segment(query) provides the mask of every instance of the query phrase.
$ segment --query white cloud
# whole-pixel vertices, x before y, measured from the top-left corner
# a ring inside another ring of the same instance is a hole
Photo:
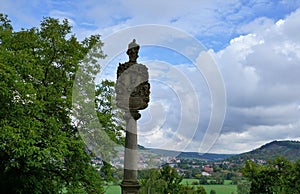
[[[51,10],[49,14],[51,16],[49,17],[58,18],[61,22],[66,19],[67,19],[69,23],[69,25],[73,26],[71,27],[76,27],[76,22],[71,18],[74,18],[73,14],[69,13],[70,12],[65,12],[57,10]]]
[[[277,139],[297,139],[299,136],[299,124],[300,112],[298,109],[300,93],[300,59],[299,55],[300,41],[299,33],[293,33],[294,26],[299,26],[300,16],[300,9],[283,19],[272,24],[268,23],[268,27],[263,30],[259,27],[253,27],[250,34],[233,39],[228,47],[221,51],[214,54],[222,71],[224,78],[228,96],[228,109],[223,131],[218,141],[211,151],[226,151],[223,146],[230,144],[229,152],[241,152],[272,140]]]
[[[299,129],[300,125],[300,122],[292,124],[272,125],[258,125],[250,127],[246,130],[242,132],[233,132],[225,133],[221,134],[213,148],[209,151],[215,153],[231,153],[236,154],[244,152],[250,151],[261,146],[262,145],[274,140],[288,140],[292,139],[295,140],[299,140],[300,133]]]
[[[183,150],[189,143],[191,141],[199,126],[199,119],[200,112],[204,113],[206,111],[200,110],[199,101],[199,86],[192,82],[194,81],[201,82],[201,79],[199,78],[200,72],[195,71],[195,68],[192,68],[187,65],[177,65],[174,67],[173,65],[157,61],[149,62],[144,63],[148,66],[149,70],[151,86],[151,96],[148,111],[147,110],[143,112],[142,119],[139,123],[139,142],[144,145],[151,147],[166,148],[176,150]]]
[[[256,32],[261,32],[270,27],[273,25],[274,25],[274,20],[266,17],[261,17],[259,18],[258,18],[249,23],[246,24],[240,27],[237,31],[242,34],[245,33],[250,33],[255,31]]]
[[[226,153],[237,154],[249,151],[255,148],[257,148],[263,144],[267,142],[268,141],[263,141],[259,140],[253,141],[253,137],[250,135],[252,134],[247,131],[243,132],[233,132],[222,134],[220,136],[215,144],[209,152],[216,153]]]

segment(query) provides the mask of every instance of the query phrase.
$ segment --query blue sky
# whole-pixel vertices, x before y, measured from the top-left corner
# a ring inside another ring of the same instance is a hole
[[[73,31],[79,39],[95,34],[100,34],[105,44],[109,44],[109,37],[118,34],[122,35],[125,29],[129,30],[142,25],[160,25],[175,29],[184,33],[172,34],[166,37],[160,36],[153,37],[149,31],[144,32],[145,41],[142,36],[137,41],[143,45],[145,42],[158,43],[141,47],[139,62],[148,65],[151,81],[151,102],[149,108],[143,112],[143,116],[139,123],[140,129],[139,143],[145,146],[178,150],[203,151],[222,153],[239,153],[253,149],[269,141],[287,139],[300,140],[300,38],[299,34],[300,18],[300,0],[254,0],[250,1],[234,0],[223,1],[219,0],[165,1],[112,0],[108,1],[89,0],[85,1],[58,0],[32,1],[19,0],[17,1],[1,0],[0,12],[7,13],[15,29],[36,27],[44,17],[67,18],[73,27]],[[211,87],[216,79],[213,75],[203,73],[204,69],[197,69],[197,59],[200,64],[207,63],[217,67],[223,82],[226,95],[226,114],[220,131],[208,131],[211,119],[213,107],[215,103],[212,95],[215,89]],[[114,79],[116,65],[120,62],[126,62],[127,56],[123,53],[131,39],[127,39],[121,45],[114,43],[122,51],[116,56],[110,56],[111,62],[103,65],[103,71],[97,79],[107,78]],[[191,60],[180,51],[181,47],[187,47],[184,41],[187,36],[193,37],[203,45],[202,49],[194,50],[193,46],[188,50],[199,56]],[[160,46],[169,41],[178,50]],[[201,146],[209,141],[214,143],[209,148],[202,150]],[[213,62],[204,60],[206,54],[210,56]]]
[[[142,24],[163,24],[177,27],[190,33],[200,40],[207,48],[211,48],[217,51],[226,47],[231,39],[240,35],[248,32],[240,28],[250,23],[258,18],[267,18],[276,21],[285,17],[295,10],[300,6],[300,2],[297,0],[268,1],[264,0],[244,1],[235,1],[237,0],[223,1],[218,0],[210,1],[197,1],[193,0],[188,3],[176,0],[172,3],[165,1],[139,2],[141,1],[119,1],[115,0],[111,1],[105,0],[100,1],[92,0],[87,1],[69,0],[60,0],[62,1],[48,0],[42,1],[34,0],[29,3],[25,0],[13,1],[3,0],[1,4],[1,11],[8,14],[12,20],[16,29],[38,26],[42,18],[48,16],[62,18],[69,18],[74,27],[75,32],[87,30],[88,34],[95,32],[104,35],[107,29],[114,28],[119,28]]]

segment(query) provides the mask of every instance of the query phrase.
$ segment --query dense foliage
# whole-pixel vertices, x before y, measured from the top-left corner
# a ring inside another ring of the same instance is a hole
[[[245,166],[242,170],[244,177],[248,178],[251,184],[250,193],[253,194],[274,194],[272,193],[281,194],[288,194],[292,193],[295,194],[300,193],[300,161],[294,162],[289,161],[284,158],[279,157],[270,161],[265,165],[257,164],[252,161],[247,161]]]
[[[91,155],[88,154],[75,126],[71,124],[72,92],[74,77],[80,63],[93,46],[101,44],[99,36],[91,36],[80,43],[72,33],[67,20],[61,21],[51,18],[45,18],[41,23],[40,28],[34,28],[26,30],[15,31],[6,15],[0,14],[0,20],[0,187],[2,192],[11,193],[57,193],[63,191],[74,193],[102,193],[102,188],[99,176],[95,170],[90,164]],[[101,52],[93,58],[103,57]]]
[[[179,175],[175,168],[173,168],[169,165],[165,165],[160,169],[155,169],[145,170],[140,172],[141,176],[140,181],[141,186],[142,186],[139,192],[142,194],[155,193],[165,193],[192,194],[206,194],[204,187],[200,186],[199,185],[196,189],[192,186],[186,185],[182,185],[181,183],[183,179],[183,175]]]
[[[116,107],[115,100],[115,83],[112,81],[107,80],[103,80],[100,84],[96,85],[95,98],[97,117],[102,127],[102,130],[104,130],[111,140],[116,143],[120,145],[125,145],[125,122],[123,118],[124,112],[120,109]]]

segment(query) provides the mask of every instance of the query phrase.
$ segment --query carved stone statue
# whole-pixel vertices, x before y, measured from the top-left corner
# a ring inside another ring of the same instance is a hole
[[[129,57],[129,61],[122,64],[120,62],[117,71],[116,96],[117,106],[125,110],[126,130],[124,157],[124,175],[123,180],[121,184],[122,194],[138,194],[140,186],[137,179],[138,168],[137,157],[138,159],[137,150],[137,121],[141,116],[139,110],[145,109],[148,105],[150,92],[150,85],[148,82],[149,76],[147,66],[137,63],[138,54],[140,46],[136,43],[135,38],[128,46],[127,54]]]
[[[125,110],[125,112],[130,112],[131,116],[136,120],[140,119],[141,114],[137,111],[147,108],[149,100],[150,90],[150,85],[148,82],[149,76],[148,69],[145,65],[137,63],[138,54],[140,46],[137,44],[135,38],[128,46],[127,54],[129,57],[129,61],[122,64],[120,62],[117,71],[116,96],[117,106]]]

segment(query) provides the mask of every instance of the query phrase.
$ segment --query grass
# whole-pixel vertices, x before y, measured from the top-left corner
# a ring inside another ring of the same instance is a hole
[[[209,194],[212,189],[216,191],[217,194],[230,194],[233,192],[235,193],[233,194],[237,194],[237,186],[235,185],[230,185],[231,181],[225,180],[224,185],[202,185],[205,189],[207,193],[208,194]],[[110,186],[105,186],[106,191],[105,194],[121,194],[121,189],[119,185],[108,185]],[[197,181],[198,183],[198,179],[184,179],[182,182],[182,184],[186,184],[191,185],[193,181],[194,182]],[[197,186],[199,185],[194,185]]]
[[[105,194],[121,194],[121,187],[118,185],[109,185],[111,186],[106,186],[104,187],[106,191]]]
[[[231,194],[233,192],[235,194],[237,194],[237,189],[236,185],[204,185],[204,187],[207,193],[211,193],[210,192],[212,189],[216,191],[217,194]]]
[[[224,183],[224,185],[200,185],[203,186],[208,194],[209,194],[212,189],[216,191],[217,194],[232,194],[230,193],[234,192],[234,194],[237,194],[237,186],[235,185],[231,185],[231,181],[229,180],[225,180]],[[196,179],[184,179],[182,182],[182,184],[186,184],[191,185],[193,181],[194,182],[198,182],[200,180]],[[194,185],[197,186],[199,185]]]

